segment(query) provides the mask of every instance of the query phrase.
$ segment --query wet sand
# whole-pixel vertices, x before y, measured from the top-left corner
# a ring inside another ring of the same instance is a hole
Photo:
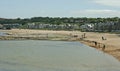
[[[72,31],[60,31],[44,30],[36,30],[20,29],[14,29],[10,30],[0,30],[0,32],[4,32],[8,33],[8,35],[3,37],[2,35],[0,38],[1,40],[5,40],[6,38],[6,40],[10,39],[8,40],[14,39],[12,40],[17,39],[32,39],[30,38],[34,39],[38,39],[38,40],[42,39],[45,40],[43,39],[49,40],[47,39],[52,40],[60,40],[75,41],[79,41],[85,44],[93,47],[104,52],[109,54],[113,56],[120,61],[120,42],[119,44],[120,40],[120,35],[118,34],[101,33],[88,32]],[[85,32],[85,39],[83,36]],[[97,45],[95,45],[95,42],[97,42]],[[103,49],[103,48],[105,44],[105,49]],[[104,41],[102,38],[102,37],[105,39]]]

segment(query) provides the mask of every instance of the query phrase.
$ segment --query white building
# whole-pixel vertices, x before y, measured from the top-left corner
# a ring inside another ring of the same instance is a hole
[[[81,26],[80,25],[81,31],[94,31],[94,24],[85,24]]]

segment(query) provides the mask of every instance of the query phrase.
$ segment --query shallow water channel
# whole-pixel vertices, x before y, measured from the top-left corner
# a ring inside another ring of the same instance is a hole
[[[14,40],[12,40],[7,41],[0,41],[0,71],[120,71],[120,62],[111,56],[102,52],[99,51],[95,49],[80,43],[81,42],[76,42],[58,41],[54,41],[36,40],[20,40],[22,41]]]

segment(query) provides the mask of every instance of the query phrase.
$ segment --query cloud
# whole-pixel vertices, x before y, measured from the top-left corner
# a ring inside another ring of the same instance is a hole
[[[95,3],[108,6],[120,7],[120,0],[93,0]]]
[[[78,11],[71,11],[70,14],[71,14],[78,17],[120,17],[120,11],[114,10],[82,10]]]

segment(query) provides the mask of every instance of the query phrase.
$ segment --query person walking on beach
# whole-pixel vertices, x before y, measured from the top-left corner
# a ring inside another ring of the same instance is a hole
[[[102,50],[104,51],[106,46],[105,45],[104,43]]]
[[[83,38],[86,38],[86,33],[84,33],[83,36]]]
[[[106,38],[102,36],[102,40],[106,40]]]
[[[97,42],[95,40],[94,44],[95,42],[95,46],[97,46]]]

